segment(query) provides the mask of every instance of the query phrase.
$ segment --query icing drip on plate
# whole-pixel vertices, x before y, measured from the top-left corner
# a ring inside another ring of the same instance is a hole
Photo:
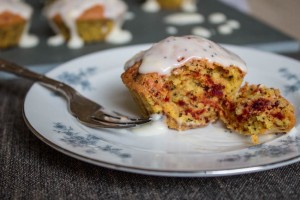
[[[186,12],[196,12],[197,10],[197,8],[195,0],[185,0],[181,6],[181,9]]]
[[[163,115],[158,114],[154,114],[150,116],[152,118],[151,122],[135,127],[130,129],[132,133],[136,134],[140,136],[150,136],[166,134],[169,130],[167,124],[163,121],[165,120],[163,116]]]
[[[39,38],[36,36],[31,34],[25,33],[24,33],[21,38],[19,42],[19,46],[22,48],[29,48],[37,46],[39,42]]]
[[[194,13],[177,13],[169,15],[164,18],[165,23],[175,25],[186,25],[195,24],[199,24],[204,22],[204,16],[200,15],[202,14]]]
[[[157,12],[160,10],[160,6],[156,0],[148,0],[142,5],[142,9],[146,12],[152,13]]]

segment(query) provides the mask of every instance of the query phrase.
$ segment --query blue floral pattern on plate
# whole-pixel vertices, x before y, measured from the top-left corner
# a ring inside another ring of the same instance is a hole
[[[57,76],[57,79],[68,84],[72,86],[81,86],[81,89],[84,90],[92,90],[93,88],[90,83],[89,78],[93,75],[95,75],[97,68],[95,67],[89,67],[80,69],[79,70],[78,72],[73,72],[65,71],[61,73],[61,74]]]
[[[81,133],[75,131],[71,126],[67,126],[61,122],[55,122],[53,126],[54,130],[53,131],[63,136],[60,140],[64,142],[65,144],[70,145],[75,148],[86,148],[85,152],[89,154],[93,154],[97,150],[104,151],[102,152],[107,152],[122,158],[127,158],[131,157],[131,155],[127,153],[123,153],[123,150],[120,148],[116,148],[111,145],[103,144],[100,143],[103,142],[103,138],[90,134],[85,135]]]
[[[285,68],[280,68],[279,71],[283,78],[284,78],[288,81],[293,83],[288,84],[284,86],[284,91],[286,95],[288,95],[299,91],[300,89],[300,78],[295,74],[289,71],[289,69]]]
[[[292,144],[300,148],[300,137],[293,137],[289,136],[285,139],[279,140],[279,144],[275,145],[262,144],[250,147],[247,149],[249,150],[242,154],[234,154],[227,156],[223,159],[219,159],[219,162],[232,162],[241,161],[246,162],[253,158],[260,157],[280,157],[287,154],[295,152],[295,149],[292,148]],[[299,152],[299,148],[297,151]]]

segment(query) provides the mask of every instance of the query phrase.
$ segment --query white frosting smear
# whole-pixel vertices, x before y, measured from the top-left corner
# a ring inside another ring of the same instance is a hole
[[[218,32],[223,35],[228,35],[232,33],[233,32],[233,28],[229,25],[225,24],[221,25],[218,27]]]
[[[39,43],[39,38],[37,36],[25,33],[26,34],[23,34],[19,42],[19,46],[22,48],[31,48],[37,46]]]
[[[152,13],[157,12],[160,10],[160,6],[156,0],[148,0],[142,5],[142,9],[146,12]]]
[[[129,31],[123,30],[118,26],[115,26],[111,33],[106,37],[105,41],[112,44],[122,44],[130,42],[132,39],[132,35]]]
[[[181,7],[182,10],[186,12],[196,12],[197,10],[197,8],[195,0],[187,0],[183,1],[183,3]]]
[[[169,15],[164,18],[165,23],[169,24],[178,25],[184,25],[197,24],[202,23],[204,22],[204,18],[201,14],[195,13],[177,13]]]
[[[53,36],[49,38],[48,37],[47,44],[50,46],[58,46],[63,44],[64,42],[64,37],[62,35],[58,34],[58,35]]]
[[[167,28],[166,26],[166,32],[171,35],[174,35],[178,33],[178,29],[176,27],[172,26],[168,26]]]
[[[240,27],[240,22],[236,20],[230,19],[232,20],[228,20],[226,23],[227,25],[234,29],[239,29]]]
[[[72,49],[78,49],[83,47],[84,46],[84,42],[83,41],[77,34],[73,34],[68,42],[67,46]]]
[[[151,115],[152,121],[148,123],[130,129],[131,131],[132,132],[139,135],[140,136],[148,136],[159,135],[167,133],[169,130],[165,122],[164,123],[164,118],[162,115],[154,114],[155,115]]]
[[[215,24],[220,24],[225,22],[227,18],[223,13],[216,12],[218,13],[213,13],[208,16],[208,19],[210,23]]]
[[[206,38],[210,38],[212,35],[211,31],[208,29],[204,27],[198,26],[196,28],[195,26],[192,30],[192,34],[195,35],[196,35]]]
[[[195,59],[206,59],[210,62],[218,63],[225,67],[234,66],[239,67],[243,71],[247,72],[247,68],[245,63],[240,57],[233,53],[225,49],[221,46],[209,40],[197,36],[191,35],[187,35],[189,36],[177,37],[171,36],[155,44],[149,49],[141,52],[137,54],[125,64],[125,69],[127,69],[137,62],[142,61],[138,71],[142,74],[153,73],[157,73],[163,75],[169,75],[173,69],[181,66],[190,60]]]

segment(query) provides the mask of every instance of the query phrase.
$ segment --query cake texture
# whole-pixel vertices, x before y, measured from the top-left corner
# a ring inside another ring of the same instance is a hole
[[[258,135],[262,134],[273,133],[277,133],[288,132],[294,127],[295,123],[295,111],[293,105],[288,102],[280,93],[278,89],[271,88],[261,85],[249,85],[247,82],[240,90],[235,100],[233,101],[227,102],[227,106],[223,106],[224,110],[223,115],[221,115],[221,119],[226,125],[230,129],[237,132],[247,135],[251,135],[254,143],[258,143]]]
[[[34,39],[33,44],[27,44],[31,41],[26,41],[25,38],[28,39],[28,26],[32,13],[32,8],[27,4],[21,1],[17,0],[0,0],[0,48],[7,48],[19,45],[19,46],[28,47],[34,46],[37,42],[37,39]]]
[[[152,114],[161,114],[166,116],[166,122],[169,128],[179,130],[184,130],[204,126],[217,120],[223,110],[219,102],[224,101],[232,101],[240,87],[246,72],[246,68],[242,60],[234,54],[224,49],[220,46],[208,40],[194,36],[186,36],[182,37],[170,37],[152,46],[149,50],[139,53],[126,64],[126,70],[122,75],[122,80],[129,89],[134,98],[140,107],[144,116],[148,116]]]
[[[258,136],[263,134],[274,133],[285,133],[290,131],[295,125],[295,110],[292,104],[283,97],[278,89],[271,88],[261,85],[250,85],[246,83],[241,87],[244,78],[247,72],[247,68],[244,61],[240,57],[217,44],[204,38],[190,35],[181,37],[169,37],[155,44],[150,48],[137,54],[125,64],[125,72],[120,76],[141,109],[144,116],[148,117],[154,114],[164,115],[164,119],[169,128],[177,130],[185,130],[205,126],[212,122],[220,119],[228,129],[247,136],[251,136],[253,143],[259,143]]]
[[[58,36],[49,39],[48,43],[51,45],[59,45],[68,40],[68,46],[71,48],[80,48],[86,43],[102,41],[107,41],[113,43],[123,43],[128,42],[131,38],[131,34],[127,31],[121,29],[127,9],[126,4],[120,0],[88,0],[90,1],[75,0],[71,1],[67,0],[57,0],[46,6],[45,13],[50,22],[50,24]]]

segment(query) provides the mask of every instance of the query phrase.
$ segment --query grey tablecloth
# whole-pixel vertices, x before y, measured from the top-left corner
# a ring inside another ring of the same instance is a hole
[[[99,167],[76,160],[54,150],[42,142],[33,135],[27,127],[22,117],[22,107],[24,98],[32,83],[29,81],[21,79],[12,79],[6,80],[0,79],[0,199],[173,199],[277,199],[300,199],[300,163],[295,164],[277,169],[257,173],[227,177],[205,178],[181,178],[159,177],[134,174],[116,171]]]

